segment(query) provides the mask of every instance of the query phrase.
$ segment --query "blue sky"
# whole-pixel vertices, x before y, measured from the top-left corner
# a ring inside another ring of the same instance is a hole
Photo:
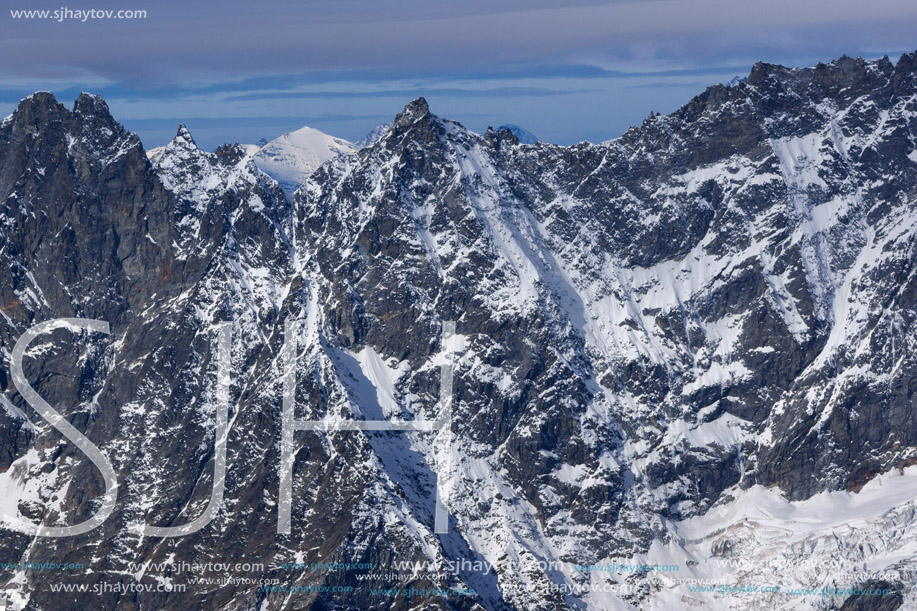
[[[308,125],[353,141],[393,116],[414,97],[424,94],[435,113],[455,119],[477,131],[506,122],[521,125],[544,140],[566,144],[610,139],[639,122],[651,111],[669,113],[708,86],[746,74],[757,59],[801,67],[847,55],[871,58],[889,54],[892,58],[917,49],[917,3],[903,0],[774,0],[760,3],[743,0],[567,0],[462,0],[311,0],[262,2],[227,0],[217,3],[135,0],[6,0],[0,19],[0,114],[9,114],[20,98],[35,90],[51,90],[68,106],[81,89],[101,93],[123,125],[140,134],[148,149],[171,139],[180,121],[187,124],[200,145],[211,149],[224,141],[257,142]],[[7,10],[58,9],[146,9],[146,20],[13,19]]]

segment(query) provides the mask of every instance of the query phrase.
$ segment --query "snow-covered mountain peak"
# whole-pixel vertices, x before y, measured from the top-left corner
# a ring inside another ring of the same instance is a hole
[[[420,97],[408,104],[394,119],[389,130],[372,149],[383,149],[410,156],[418,148],[430,151],[435,147],[448,146],[447,140],[462,141],[481,140],[482,136],[467,129],[457,121],[443,118],[431,112],[425,99]]]
[[[146,151],[146,155],[148,159],[153,166],[157,165],[162,156],[165,152],[166,146],[161,146],[150,149]]]
[[[157,171],[164,186],[180,197],[197,203],[201,211],[206,202],[213,200],[218,193],[236,188],[241,184],[251,184],[257,181],[257,171],[251,159],[239,145],[225,144],[212,153],[201,150],[196,144],[190,132],[185,125],[180,125],[176,135],[170,143],[159,150],[155,149],[148,153],[148,157]]]
[[[110,117],[110,111],[108,106],[104,99],[99,95],[86,92],[81,92],[74,104],[74,112],[78,114],[98,114],[105,115]]]
[[[430,115],[430,111],[429,106],[424,97],[419,97],[414,100],[405,106],[401,113],[397,115],[393,123],[396,126],[403,126],[411,123]]]
[[[253,157],[257,167],[280,183],[285,192],[291,193],[297,189],[314,170],[324,163],[340,155],[349,155],[357,150],[353,144],[343,139],[326,134],[316,129],[307,126],[281,136],[262,147]]]
[[[198,148],[196,142],[188,129],[184,124],[180,124],[178,129],[176,135],[167,147],[189,150],[197,150]]]

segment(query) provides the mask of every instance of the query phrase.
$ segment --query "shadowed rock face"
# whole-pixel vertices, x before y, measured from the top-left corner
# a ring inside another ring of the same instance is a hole
[[[151,166],[137,139],[112,119],[103,100],[83,93],[70,111],[42,93],[28,97],[0,127],[0,349],[7,360],[17,338],[36,322],[65,316],[110,321],[110,338],[56,331],[39,341],[24,370],[35,388],[110,458],[120,479],[118,506],[105,525],[76,539],[39,539],[4,531],[0,562],[83,562],[91,572],[31,572],[6,587],[34,608],[194,609],[335,608],[565,609],[601,603],[551,591],[550,585],[583,577],[539,568],[537,562],[589,563],[643,552],[655,541],[677,545],[667,524],[704,513],[717,501],[752,485],[778,486],[793,500],[828,490],[856,490],[876,475],[915,462],[914,299],[916,58],[907,54],[896,63],[845,58],[806,70],[756,63],[745,83],[712,87],[670,116],[652,116],[614,141],[570,147],[522,143],[507,129],[478,135],[432,113],[422,97],[407,106],[375,143],[320,167],[290,201],[238,146],[202,152],[184,127]],[[90,462],[21,400],[3,373],[0,390],[32,423],[8,409],[0,414],[0,479],[23,494],[15,510],[34,522],[72,524],[92,516],[105,485]],[[299,326],[296,418],[437,418],[442,321],[456,320],[460,343],[455,368],[452,433],[297,432],[292,535],[276,535],[283,328],[291,320]],[[202,514],[213,486],[216,326],[228,320],[234,329],[226,496],[215,521],[194,535],[174,539],[140,538],[129,524],[182,525]],[[216,573],[253,582],[194,583],[179,567],[154,571],[189,587],[186,592],[52,594],[49,583],[129,584],[138,564],[170,560],[189,563],[259,562],[264,568]],[[393,561],[462,560],[490,562],[493,572],[361,578],[353,570],[290,571],[283,563],[361,562],[385,569]],[[371,587],[472,587],[478,595],[410,602]],[[284,585],[346,587],[352,590],[267,593],[254,582],[275,577]],[[451,516],[448,536],[433,535],[434,492],[438,484]],[[637,607],[653,593],[646,583],[629,601]]]

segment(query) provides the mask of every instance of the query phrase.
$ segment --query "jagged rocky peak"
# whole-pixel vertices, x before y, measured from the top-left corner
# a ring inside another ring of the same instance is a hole
[[[51,92],[37,92],[20,101],[19,105],[4,126],[10,130],[10,137],[15,140],[25,137],[38,137],[43,144],[42,149],[67,139],[65,133],[79,146],[71,146],[68,140],[68,151],[78,156],[80,150],[84,150],[92,157],[104,157],[114,154],[118,149],[126,153],[128,148],[139,145],[139,139],[125,130],[112,116],[106,103],[100,96],[84,92],[77,98],[71,111],[59,102]]]
[[[36,92],[21,100],[19,104],[9,119],[8,125],[12,131],[23,131],[33,134],[57,121],[64,120],[68,113],[67,109],[57,101],[53,94],[49,92]]]
[[[132,145],[140,146],[139,138],[125,129],[112,115],[108,105],[100,95],[82,92],[75,101],[72,112],[73,130],[81,132],[84,140],[99,152],[106,153],[112,152],[111,147],[120,148],[122,140],[130,140]]]
[[[886,87],[892,77],[900,67],[906,67],[912,54],[904,54],[898,62],[898,67],[894,66],[887,56],[874,60],[866,60],[861,57],[853,58],[845,56],[827,63],[819,63],[813,67],[799,68],[789,68],[781,65],[762,62],[754,64],[746,81],[747,85],[756,88],[762,92],[777,92],[810,98],[831,97],[841,104],[851,101],[874,90]]]
[[[407,105],[395,118],[392,124],[391,132],[396,136],[400,136],[410,131],[417,131],[424,132],[431,136],[435,131],[434,124],[439,124],[439,117],[431,113],[430,109],[424,97],[419,97]]]
[[[0,201],[7,205],[0,209],[0,218],[17,219],[17,262],[0,262],[0,267],[19,266],[33,274],[27,285],[39,298],[18,301],[23,311],[40,316],[104,311],[113,324],[128,317],[126,304],[146,298],[154,276],[168,263],[168,255],[157,245],[169,243],[169,199],[146,160],[138,138],[115,121],[102,97],[82,93],[69,111],[51,93],[40,92],[23,99],[0,135]],[[14,294],[26,285],[14,272],[12,280],[0,279],[0,285],[8,282]],[[103,293],[107,303],[91,308],[86,302]],[[13,235],[3,237],[13,244]]]
[[[235,165],[247,158],[249,164],[253,164],[253,161],[243,146],[237,143],[225,143],[219,146],[214,152],[215,157],[222,163],[226,165]]]
[[[204,171],[223,172],[247,159],[245,171],[252,174],[256,172],[252,159],[243,146],[238,143],[223,143],[212,153],[200,149],[187,126],[180,124],[174,138],[164,147],[152,151],[151,160],[159,170],[161,176],[167,179],[174,176],[174,172],[192,170],[197,173]],[[193,182],[189,176],[184,179],[188,187],[200,187],[189,183]],[[220,184],[212,180],[208,183],[212,189]]]
[[[895,65],[895,71],[892,78],[897,91],[905,90],[909,87],[914,87],[917,80],[917,51],[910,53],[906,53],[901,56]]]
[[[171,142],[160,150],[155,150],[150,159],[163,186],[178,198],[179,204],[175,210],[183,248],[187,246],[187,240],[196,241],[208,228],[213,230],[211,238],[217,240],[222,230],[222,221],[207,220],[208,214],[218,217],[226,211],[236,211],[242,206],[255,212],[264,207],[283,207],[283,196],[278,183],[258,169],[252,156],[238,143],[225,143],[212,152],[200,149],[188,128],[182,124]],[[252,234],[259,234],[263,229],[255,223],[247,227]]]
[[[417,98],[405,106],[402,112],[397,115],[395,121],[396,124],[416,120],[430,114],[429,106],[425,98],[421,96]]]
[[[128,131],[113,118],[105,101],[98,95],[83,93],[76,99],[71,110],[60,104],[50,92],[38,92],[23,99],[14,112],[3,124],[0,136],[21,148],[18,158],[22,163],[32,158],[44,172],[53,167],[61,171],[67,168],[58,162],[65,157],[72,161],[72,168],[81,180],[96,180],[95,171],[105,169],[112,174],[143,164],[143,149],[138,137]]]
[[[73,112],[85,116],[98,116],[107,118],[111,118],[110,110],[104,99],[99,94],[92,94],[84,91],[80,93],[74,104]]]
[[[188,129],[184,124],[180,124],[178,129],[176,135],[171,142],[175,147],[186,149],[198,149],[196,142]]]
[[[222,187],[213,167],[214,163],[213,155],[198,148],[193,136],[185,125],[181,124],[178,128],[176,135],[166,146],[154,151],[150,159],[163,185],[170,191],[183,198],[192,199],[202,204],[205,199],[207,191]]]
[[[616,142],[638,150],[658,150],[662,157],[655,162],[665,168],[671,160],[676,166],[684,163],[707,164],[721,159],[726,151],[754,156],[769,149],[769,139],[803,135],[810,132],[825,119],[825,113],[833,109],[839,110],[858,103],[878,108],[886,105],[893,95],[907,95],[915,86],[914,54],[904,54],[894,67],[886,57],[873,60],[845,57],[811,67],[794,68],[763,62],[755,63],[744,83],[728,86],[720,84],[711,86],[669,115],[652,115],[639,126],[631,128]],[[855,114],[865,118],[869,113],[865,107]],[[770,119],[762,124],[759,116],[766,116]]]
[[[506,127],[502,127],[495,129],[489,125],[484,136],[486,141],[495,146],[499,146],[503,141],[507,141],[512,144],[520,144],[520,139],[513,131]]]
[[[432,113],[425,99],[421,97],[408,104],[395,118],[386,134],[374,144],[360,151],[357,156],[365,161],[361,162],[374,167],[376,162],[384,163],[385,158],[396,156],[402,161],[398,171],[415,172],[429,182],[434,182],[439,171],[446,167],[450,144],[463,139],[481,139],[478,135],[472,134],[466,130],[457,122],[441,118]],[[324,175],[324,171],[315,173]]]

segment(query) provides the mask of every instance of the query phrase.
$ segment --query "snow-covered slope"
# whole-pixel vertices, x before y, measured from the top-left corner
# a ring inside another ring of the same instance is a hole
[[[297,189],[314,170],[327,161],[341,155],[351,154],[357,149],[352,143],[329,135],[310,127],[304,127],[298,130],[281,136],[265,145],[254,156],[256,166],[279,182],[285,191],[291,193]]]
[[[243,150],[246,156],[253,157],[257,155],[260,152],[264,145],[262,144],[239,144],[238,146]]]
[[[557,587],[568,605],[607,609],[652,605],[646,574],[631,575],[631,594],[589,588],[606,584],[611,575],[586,575],[571,565],[640,557],[647,547],[682,545],[671,524],[703,515],[724,496],[757,485],[794,502],[835,490],[854,491],[875,475],[914,461],[917,431],[904,390],[917,370],[917,360],[903,346],[915,346],[913,248],[917,232],[913,164],[914,58],[906,55],[897,63],[846,59],[802,71],[757,63],[745,83],[712,87],[671,116],[652,116],[641,126],[604,145],[520,147],[512,134],[490,130],[482,136],[431,114],[423,99],[410,104],[378,143],[312,177],[298,195],[313,265],[312,283],[326,304],[315,324],[334,322],[338,340],[354,353],[371,345],[384,361],[401,367],[411,347],[435,343],[436,320],[457,319],[467,347],[457,366],[455,460],[435,441],[420,449],[447,489],[445,500],[471,550],[495,566],[501,598],[516,608],[551,609],[544,592]],[[407,398],[432,366],[421,356],[390,386]],[[875,522],[856,536],[877,547],[885,536]],[[788,604],[817,609],[823,599],[799,597]],[[723,596],[726,608],[745,608],[744,598]],[[507,487],[520,495],[507,502]]]
[[[842,608],[845,599],[860,598],[860,606],[848,605],[843,609],[906,609],[917,609],[917,591],[912,587],[917,564],[917,466],[880,475],[855,493],[847,491],[822,492],[804,501],[790,502],[777,490],[758,486],[729,492],[718,505],[704,515],[670,525],[674,546],[655,542],[647,554],[639,556],[638,562],[681,567],[678,572],[656,573],[649,581],[651,593],[642,608],[655,610],[688,609],[741,609],[751,611]],[[876,591],[857,597],[852,590]]]
[[[158,165],[168,146],[162,146],[149,149],[146,153],[147,157],[154,166]],[[242,144],[237,145],[244,153],[247,157],[254,157],[261,149],[263,145]]]

